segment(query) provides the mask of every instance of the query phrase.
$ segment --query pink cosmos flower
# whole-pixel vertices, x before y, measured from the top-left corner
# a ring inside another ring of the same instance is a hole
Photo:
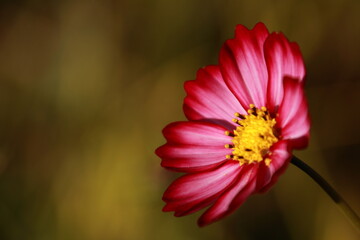
[[[287,167],[292,155],[292,150],[306,147],[308,143],[310,124],[307,105],[303,90],[305,70],[301,53],[297,44],[288,41],[282,33],[269,33],[263,22],[258,24],[251,30],[239,24],[236,28],[234,38],[226,41],[220,52],[219,65],[203,67],[198,71],[196,80],[185,82],[186,97],[184,101],[184,111],[188,121],[174,122],[165,127],[163,131],[167,143],[156,150],[156,154],[162,159],[161,165],[167,169],[187,173],[172,183],[164,193],[163,200],[167,203],[162,211],[174,211],[176,216],[184,216],[210,206],[200,217],[198,224],[204,226],[220,219],[234,211],[252,194],[264,192],[272,186]]]

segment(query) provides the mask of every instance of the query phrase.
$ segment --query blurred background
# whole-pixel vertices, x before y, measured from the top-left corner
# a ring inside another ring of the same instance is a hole
[[[359,169],[360,131],[360,67],[360,2],[356,0],[292,0],[212,1],[188,0],[180,1],[158,0],[47,1],[43,0],[1,0],[0,5],[0,239],[8,240],[17,239],[95,239],[113,240],[160,239],[294,239],[358,239],[358,233],[327,195],[299,169],[291,165],[272,190],[266,194],[253,196],[237,211],[226,219],[201,229],[195,224],[200,213],[180,218],[161,212],[163,191],[178,174],[168,172],[160,167],[160,159],[154,155],[154,149],[165,142],[160,130],[169,122],[185,119],[182,112],[183,82],[194,78],[198,67],[217,63],[218,53],[224,41],[233,37],[235,24],[243,24],[250,28],[260,21],[264,22],[271,31],[282,31],[291,40],[299,43],[307,66],[307,83],[306,87],[312,119],[312,136],[309,148],[296,154],[320,172],[344,197],[356,212],[360,213]]]

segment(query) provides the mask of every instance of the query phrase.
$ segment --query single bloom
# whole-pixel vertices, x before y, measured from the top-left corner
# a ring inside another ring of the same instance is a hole
[[[281,32],[269,33],[264,23],[258,23],[251,31],[242,25],[236,27],[234,38],[226,41],[220,51],[219,65],[202,67],[197,73],[196,79],[185,83],[186,95],[183,108],[188,121],[174,122],[164,128],[163,133],[167,142],[156,150],[156,154],[162,159],[161,166],[171,170],[186,173],[171,184],[162,196],[166,204],[162,211],[174,211],[174,216],[184,216],[208,207],[198,220],[200,226],[207,225],[228,215],[238,208],[250,195],[267,191],[277,180],[287,167],[292,155],[292,149],[302,149],[308,145],[310,125],[308,109],[303,87],[304,83],[305,69],[301,53],[297,44],[289,41]]]

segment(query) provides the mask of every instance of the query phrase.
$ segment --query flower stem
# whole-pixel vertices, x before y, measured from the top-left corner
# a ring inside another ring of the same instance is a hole
[[[325,191],[338,206],[342,209],[345,214],[359,231],[360,231],[360,218],[341,196],[341,195],[334,190],[325,179],[309,166],[298,158],[294,156],[293,156],[290,162],[302,170],[307,174]]]

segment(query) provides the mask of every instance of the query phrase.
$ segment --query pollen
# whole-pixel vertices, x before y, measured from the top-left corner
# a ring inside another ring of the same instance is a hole
[[[226,131],[225,134],[232,137],[232,144],[226,144],[225,147],[233,150],[231,155],[227,155],[226,158],[239,161],[240,165],[246,164],[257,163],[264,161],[267,166],[269,166],[271,162],[270,154],[271,155],[270,149],[272,145],[278,141],[278,135],[275,129],[276,121],[269,113],[266,107],[257,108],[251,103],[246,116],[239,113],[235,113],[235,117],[232,121],[238,124],[235,130],[231,131]]]

